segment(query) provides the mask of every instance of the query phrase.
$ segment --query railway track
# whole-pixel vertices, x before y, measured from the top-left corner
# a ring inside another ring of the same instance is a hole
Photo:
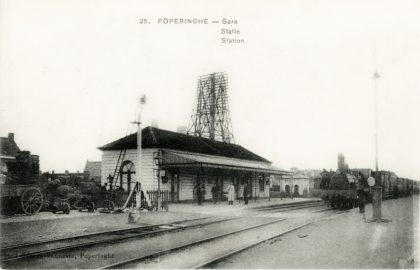
[[[189,268],[194,269],[209,269],[213,268],[212,266],[233,256],[241,252],[259,245],[277,238],[279,237],[300,229],[314,223],[314,221],[310,221],[300,225],[296,226],[287,230],[280,232],[265,239],[262,239],[252,242],[245,246],[234,249],[219,256],[216,256],[207,260],[203,262],[201,262]],[[337,216],[344,214],[346,212],[337,212],[336,215]]]
[[[135,245],[148,246],[143,244],[143,238],[151,239],[145,241],[155,241],[152,237],[160,234],[172,237],[172,233],[164,234],[168,232],[177,232],[196,227],[192,231],[203,230],[199,227],[213,224],[212,228],[219,227],[218,223],[242,218],[240,217],[229,218],[217,217],[202,218],[162,224],[110,231],[75,237],[3,247],[1,256],[2,268],[15,268],[21,265],[32,265],[34,261],[38,263],[48,255],[63,254],[70,252],[88,252],[92,250],[101,250],[105,247],[110,247],[105,250],[113,250],[114,244],[123,247],[127,243],[123,240],[135,241]],[[181,233],[187,236],[187,241],[173,242],[169,245],[144,250],[136,254],[120,257],[108,262],[103,261],[96,263],[91,261],[91,268],[100,267],[99,269],[130,268],[139,264],[167,255],[172,256],[178,252],[196,247],[200,248],[209,244],[212,250],[211,245],[219,240],[223,242],[227,238],[234,236],[240,239],[246,238],[247,243],[217,256],[210,256],[193,265],[186,268],[205,268],[217,262],[244,250],[269,240],[311,224],[313,221],[293,227],[277,224],[288,219],[282,218],[261,220],[257,218],[251,223],[233,228],[229,223],[224,224],[225,229],[212,234],[212,230],[204,228],[204,231],[209,230],[207,234],[212,237],[191,237],[191,232],[186,231]],[[321,201],[311,201],[285,205],[281,205],[252,209],[259,211],[280,212],[326,205]],[[255,233],[263,236],[250,243],[247,235],[252,235]],[[265,233],[261,234],[262,230],[269,232],[269,238]],[[73,264],[67,264],[67,266],[62,265],[61,268],[67,268]],[[286,224],[294,223],[289,219]],[[240,224],[244,221],[240,221],[236,224]],[[275,228],[282,228],[281,231]]]
[[[52,240],[28,243],[17,245],[2,247],[0,259],[3,267],[13,263],[15,261],[27,259],[32,257],[45,256],[53,253],[89,247],[102,244],[112,243],[129,239],[149,237],[159,234],[170,232],[174,232],[191,228],[203,226],[231,220],[236,218],[204,217],[206,218],[193,219],[176,222],[166,223],[155,225],[144,226],[133,228],[116,230],[96,233],[78,236]]]
[[[211,258],[204,262],[198,264],[190,268],[193,269],[206,269],[211,268],[211,266],[232,256],[248,249],[254,247],[263,243],[279,237],[288,233],[292,232],[309,225],[313,223],[314,222],[309,222],[302,225],[297,226],[288,230],[277,234],[273,236],[266,239],[258,240],[243,247],[240,247],[222,255],[212,258]]]
[[[287,219],[277,219],[277,220],[261,223],[263,224],[254,225],[249,227],[234,231],[215,236],[202,239],[188,243],[165,249],[155,252],[137,257],[131,259],[107,265],[96,269],[116,269],[133,268],[132,265],[157,257],[177,251],[184,249],[190,248],[195,246],[207,243],[223,238],[227,237],[247,231],[250,231],[258,228],[285,221]],[[293,229],[295,230],[302,227],[304,226],[299,226]],[[197,268],[201,267],[201,265],[198,265]],[[310,224],[310,223],[303,225],[305,226]]]
[[[310,201],[306,202],[302,202],[285,204],[273,205],[255,208],[251,209],[255,211],[268,212],[284,212],[293,210],[297,210],[301,209],[318,207],[328,205],[323,201]]]
[[[278,230],[280,227],[273,227],[272,225],[279,222],[289,221],[287,218],[233,232],[218,236],[209,238],[183,245],[138,257],[105,266],[97,269],[120,269],[162,268],[197,269],[210,268],[219,262],[227,259],[241,252],[300,229],[316,222],[315,220],[311,220],[292,226],[286,226],[282,229]],[[256,233],[249,241],[226,247],[223,243],[232,243],[232,239],[247,239],[246,235],[250,235]],[[340,212],[320,220],[326,219],[344,214],[344,212]],[[269,233],[260,234],[262,229],[267,230]],[[193,261],[179,264],[184,259],[186,261],[190,260]],[[220,249],[213,254],[215,246]],[[254,231],[260,227],[260,231]],[[248,231],[250,232],[244,235]],[[178,261],[177,265],[175,261]]]

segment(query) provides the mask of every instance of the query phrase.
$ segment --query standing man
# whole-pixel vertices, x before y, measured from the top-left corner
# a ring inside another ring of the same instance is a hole
[[[198,184],[197,189],[197,199],[198,205],[202,205],[203,197],[203,192],[201,184]]]
[[[233,182],[231,182],[228,187],[228,205],[233,205],[234,196],[235,192],[235,188],[234,187]]]
[[[113,177],[110,173],[109,176],[107,178],[109,185],[109,190],[112,190],[113,186]]]
[[[250,191],[249,188],[248,183],[245,183],[245,184],[243,192],[243,196],[245,204],[246,206],[248,203],[248,195]]]
[[[217,183],[218,182],[214,183],[211,190],[213,202],[215,204],[217,203],[219,191],[219,187],[218,187]]]
[[[364,190],[367,185],[367,182],[365,178],[362,173],[359,172],[359,173],[357,177],[357,181],[356,185],[357,189],[357,196],[358,200],[359,212],[363,215],[363,219],[366,220],[365,213],[365,205],[367,202],[367,195]]]
[[[365,205],[367,200],[365,192],[364,193],[363,187],[362,189],[358,189],[357,193],[358,197],[359,212],[362,213],[363,219],[366,220],[365,213]]]

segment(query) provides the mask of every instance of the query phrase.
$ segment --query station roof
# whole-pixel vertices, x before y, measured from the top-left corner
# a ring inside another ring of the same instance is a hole
[[[233,170],[249,171],[256,172],[262,172],[280,175],[290,174],[291,173],[281,169],[273,166],[270,163],[258,161],[248,160],[234,158],[193,153],[181,151],[164,149],[163,159],[161,165],[162,168],[196,168],[198,167],[215,168]]]
[[[143,129],[142,130],[142,148],[160,148],[184,151],[203,154],[232,158],[249,160],[270,163],[268,160],[250,151],[239,145],[212,140],[205,138],[165,130],[149,126]],[[103,151],[112,150],[135,149],[137,148],[137,133],[134,133],[127,136],[97,148]]]

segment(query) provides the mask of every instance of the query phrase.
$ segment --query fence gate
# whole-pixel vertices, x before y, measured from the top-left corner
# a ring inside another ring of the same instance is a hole
[[[151,206],[152,210],[154,210],[158,211],[158,191],[153,190],[150,190],[146,191],[146,196],[148,196],[150,203],[151,201]],[[169,195],[169,191],[160,191],[161,203],[161,209],[159,210],[163,210],[168,211]],[[142,198],[142,206],[147,205],[146,200],[145,198]]]

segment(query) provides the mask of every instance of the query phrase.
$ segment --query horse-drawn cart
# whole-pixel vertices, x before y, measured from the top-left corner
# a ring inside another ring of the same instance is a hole
[[[1,192],[0,192],[2,208],[5,214],[23,213],[28,215],[32,215],[37,213],[43,208],[44,198],[40,188],[35,185],[1,185]]]

